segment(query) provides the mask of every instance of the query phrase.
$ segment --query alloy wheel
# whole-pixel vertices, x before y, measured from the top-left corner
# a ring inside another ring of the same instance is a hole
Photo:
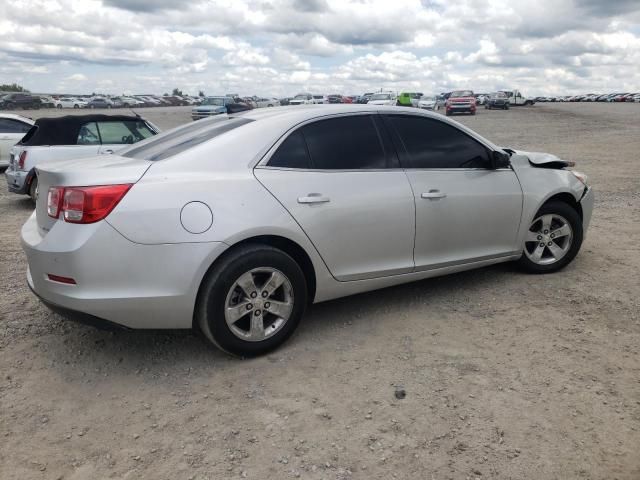
[[[540,265],[549,265],[560,261],[570,250],[573,240],[573,231],[571,225],[563,216],[556,214],[545,214],[535,219],[532,223],[526,236],[524,254],[534,263]]]
[[[235,336],[245,341],[258,342],[268,339],[282,329],[291,316],[294,305],[294,298],[292,285],[289,279],[280,271],[271,267],[259,267],[251,270],[243,274],[234,282],[227,295],[225,303],[225,319],[228,327]]]

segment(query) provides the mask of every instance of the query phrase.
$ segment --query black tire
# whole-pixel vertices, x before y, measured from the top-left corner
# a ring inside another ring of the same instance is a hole
[[[37,176],[34,175],[34,176],[29,187],[29,196],[34,204],[35,202],[36,204],[37,196],[37,187],[38,181]]]
[[[195,318],[200,329],[208,340],[222,350],[230,354],[246,358],[258,356],[273,350],[286,341],[296,329],[304,313],[307,302],[307,286],[305,277],[301,268],[291,257],[281,250],[263,244],[250,244],[239,247],[227,254],[206,276],[201,287]],[[293,292],[293,309],[289,318],[279,331],[265,340],[254,342],[241,339],[232,332],[225,320],[225,312],[227,295],[239,277],[249,271],[261,267],[268,267],[277,269],[285,275],[291,284]]]
[[[470,114],[472,115],[476,115],[476,111],[474,110],[469,112],[471,113]]]
[[[58,109],[62,109],[63,108],[61,104],[58,104],[57,107]]]
[[[579,214],[574,207],[564,202],[558,201],[552,201],[543,205],[536,214],[535,218],[548,214],[555,214],[560,215],[566,219],[570,225],[573,231],[573,237],[572,242],[566,255],[557,262],[545,265],[538,264],[529,259],[525,253],[523,248],[523,255],[518,261],[518,266],[529,273],[540,274],[552,273],[562,269],[572,261],[580,250],[583,239],[583,229],[582,220]]]
[[[74,104],[73,108],[75,109],[79,109],[79,105],[75,104]]]
[[[447,109],[445,115],[447,116],[451,116],[451,114]]]

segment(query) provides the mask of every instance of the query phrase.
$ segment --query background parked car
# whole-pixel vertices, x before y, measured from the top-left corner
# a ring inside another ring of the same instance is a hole
[[[457,113],[468,113],[472,115],[476,115],[476,101],[472,90],[457,90],[449,93],[445,103],[445,111],[447,116]]]
[[[376,93],[372,95],[367,103],[373,105],[396,105],[397,95],[392,92],[383,92],[379,93]]]
[[[153,136],[159,132],[157,127],[138,116],[82,115],[71,115],[69,116],[37,119],[32,127],[11,150],[8,169],[5,173],[9,191],[14,193],[29,195],[35,200],[38,181],[35,171],[35,167],[52,160],[89,157],[101,154],[111,154],[129,145]]]
[[[5,169],[9,164],[11,148],[29,131],[34,123],[32,119],[13,114],[0,113],[0,169]]]
[[[314,96],[309,93],[300,93],[296,95],[296,96],[289,100],[289,105],[293,105],[312,104],[314,103]]]
[[[417,107],[419,100],[423,95],[422,93],[412,92],[401,92],[397,99],[397,105],[400,106]]]
[[[437,111],[439,107],[438,105],[438,101],[436,96],[428,95],[423,95],[418,102],[418,108]]]
[[[55,108],[55,99],[49,96],[45,96],[41,95],[37,97],[40,99],[41,104],[41,108]]]
[[[87,106],[87,102],[81,99],[74,98],[70,97],[61,97],[55,101],[55,107],[60,109],[67,108],[75,108],[73,109],[86,108]]]
[[[110,109],[114,107],[114,103],[109,99],[104,97],[95,97],[88,102],[87,106],[92,109],[101,108],[105,109]]]
[[[21,109],[39,109],[41,106],[41,102],[40,98],[29,94],[21,93],[12,93],[3,97],[0,101],[0,109],[10,110]]]
[[[498,109],[509,110],[509,100],[507,96],[504,92],[493,92],[485,101],[485,109]]]

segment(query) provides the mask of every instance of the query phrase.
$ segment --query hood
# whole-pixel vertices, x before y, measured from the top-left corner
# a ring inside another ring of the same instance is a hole
[[[449,97],[449,99],[448,100],[453,103],[464,103],[477,100],[474,98],[476,97]]]
[[[559,169],[572,166],[572,162],[565,161],[554,155],[541,152],[529,152],[516,150],[518,151],[513,151],[518,155],[526,156],[532,166],[543,168],[550,168]]]

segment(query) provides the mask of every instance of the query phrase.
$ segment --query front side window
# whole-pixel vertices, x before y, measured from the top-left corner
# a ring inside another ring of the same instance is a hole
[[[460,130],[444,122],[432,119],[415,116],[387,115],[387,119],[398,135],[406,151],[405,163],[407,168],[434,169],[459,168],[488,168],[490,164],[488,151],[486,147]]]
[[[302,128],[311,159],[312,167],[316,169],[377,169],[388,168],[387,159],[371,116],[367,115],[341,117],[318,121],[307,125]]]
[[[91,122],[86,124],[85,124],[80,128],[77,140],[77,145],[100,145],[100,138],[98,133],[97,126],[95,122]]]
[[[223,98],[205,98],[205,99],[202,103],[202,105],[223,106],[225,105],[225,99]]]
[[[155,135],[143,121],[118,121],[116,122],[98,122],[98,126],[102,144],[132,144]]]

